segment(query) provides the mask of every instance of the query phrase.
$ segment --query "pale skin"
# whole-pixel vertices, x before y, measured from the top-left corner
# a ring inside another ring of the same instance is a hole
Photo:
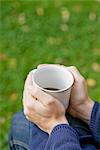
[[[86,82],[84,78],[79,72],[76,67],[72,67],[74,66],[70,67],[67,67],[67,68],[72,74],[74,78],[74,83],[71,94],[70,101],[69,109],[68,110],[70,114],[74,117],[78,118],[86,122],[87,123],[89,123],[91,116],[92,109],[94,104],[93,100],[91,100],[91,99],[88,95],[88,91]]]
[[[66,111],[62,104],[56,99],[50,95],[37,88],[37,87],[32,85],[32,72],[30,72],[26,79],[24,88],[23,97],[24,114],[28,120],[34,123],[41,129],[49,134],[51,133],[54,127],[60,124],[68,124],[67,118],[65,116],[65,111]],[[71,94],[69,107],[67,110],[72,116],[80,119],[86,122],[87,123],[89,123],[91,117],[91,113],[93,108],[94,103],[88,95],[87,86],[83,77],[79,72],[76,67],[72,67],[66,67],[72,74],[74,78],[74,85],[73,85]],[[42,65],[38,66],[41,67],[42,67]],[[66,66],[61,66],[64,67]]]

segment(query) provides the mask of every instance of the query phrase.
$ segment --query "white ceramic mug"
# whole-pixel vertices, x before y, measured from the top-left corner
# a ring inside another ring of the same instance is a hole
[[[69,101],[71,90],[71,88],[73,84],[74,80],[72,75],[67,69],[62,66],[58,65],[45,65],[40,68],[36,69],[33,70],[33,74],[32,78],[33,84],[34,84],[39,88],[45,92],[53,96],[61,102],[64,106],[66,108],[68,107]]]

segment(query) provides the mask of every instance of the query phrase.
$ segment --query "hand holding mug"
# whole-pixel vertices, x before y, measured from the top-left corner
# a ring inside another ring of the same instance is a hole
[[[70,71],[72,74],[74,78],[74,83],[72,89],[70,100],[69,110],[68,108],[68,110],[70,114],[74,117],[76,117],[86,122],[87,123],[89,123],[91,115],[92,110],[94,103],[88,95],[88,92],[86,83],[84,78],[79,72],[76,67],[72,66],[73,67],[66,67],[66,69]]]
[[[41,129],[49,134],[50,134],[52,130],[56,125],[64,123],[62,124],[64,124],[68,123],[66,118],[65,115],[65,109],[62,103],[55,98],[41,90],[35,86],[33,86],[32,79],[32,72],[30,72],[26,80],[23,95],[23,100],[24,110],[24,114],[25,114],[27,119],[34,123]]]
[[[24,113],[29,120],[34,123],[41,129],[44,131],[49,133],[50,134],[52,130],[56,125],[66,123],[68,124],[68,122],[65,116],[65,109],[62,103],[57,99],[51,95],[45,92],[36,86],[33,86],[32,77],[32,72],[30,72],[26,80],[24,90],[23,97]],[[85,80],[80,74],[76,67],[68,67],[62,66],[66,69],[71,72],[74,78],[74,82],[70,98],[70,102],[69,107],[67,111],[74,117],[76,117],[88,123],[90,119],[92,110],[94,103],[94,102],[89,98],[87,88],[85,81]]]

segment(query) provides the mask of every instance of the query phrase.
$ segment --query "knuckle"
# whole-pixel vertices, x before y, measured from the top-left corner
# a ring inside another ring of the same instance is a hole
[[[30,119],[27,115],[26,118],[26,119],[30,121]]]
[[[32,73],[32,71],[30,71],[27,75],[25,81],[26,86],[28,82],[28,81],[31,77]]]
[[[70,67],[74,70],[77,70],[76,66],[72,66]]]
[[[30,110],[32,106],[31,102],[29,101],[28,100],[28,99],[24,99],[23,101],[23,105],[25,109],[29,109]],[[29,99],[29,100],[30,100],[31,99]]]
[[[25,107],[24,112],[25,116],[29,116],[29,114],[30,114],[28,109],[26,108]]]
[[[27,76],[28,77],[32,74],[32,70],[30,71],[29,72]]]
[[[81,76],[80,81],[82,83],[86,82],[85,81],[84,77]]]
[[[31,109],[31,104],[29,103],[27,103],[27,108],[28,110]]]
[[[54,98],[53,98],[49,100],[47,104],[48,104],[48,106],[54,105],[55,103],[55,102]]]
[[[44,64],[40,64],[36,67],[39,68],[40,68],[44,66]]]

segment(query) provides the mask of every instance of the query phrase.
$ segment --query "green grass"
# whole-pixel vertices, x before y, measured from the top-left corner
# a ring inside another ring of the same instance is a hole
[[[61,0],[60,1],[54,0],[43,0],[39,1],[31,0],[2,0],[0,3],[0,20],[1,18],[0,27],[0,89],[0,149],[5,150],[7,149],[7,144],[8,132],[10,125],[11,119],[14,113],[18,111],[22,108],[22,94],[24,83],[25,78],[29,71],[36,67],[39,63],[58,63],[63,64],[68,66],[73,65],[77,66],[80,71],[86,79],[89,79],[89,94],[92,99],[99,101],[100,99],[100,28],[100,2],[96,1],[84,1],[80,0],[76,1],[72,0],[73,1]],[[63,12],[63,20],[62,17],[61,12]]]

